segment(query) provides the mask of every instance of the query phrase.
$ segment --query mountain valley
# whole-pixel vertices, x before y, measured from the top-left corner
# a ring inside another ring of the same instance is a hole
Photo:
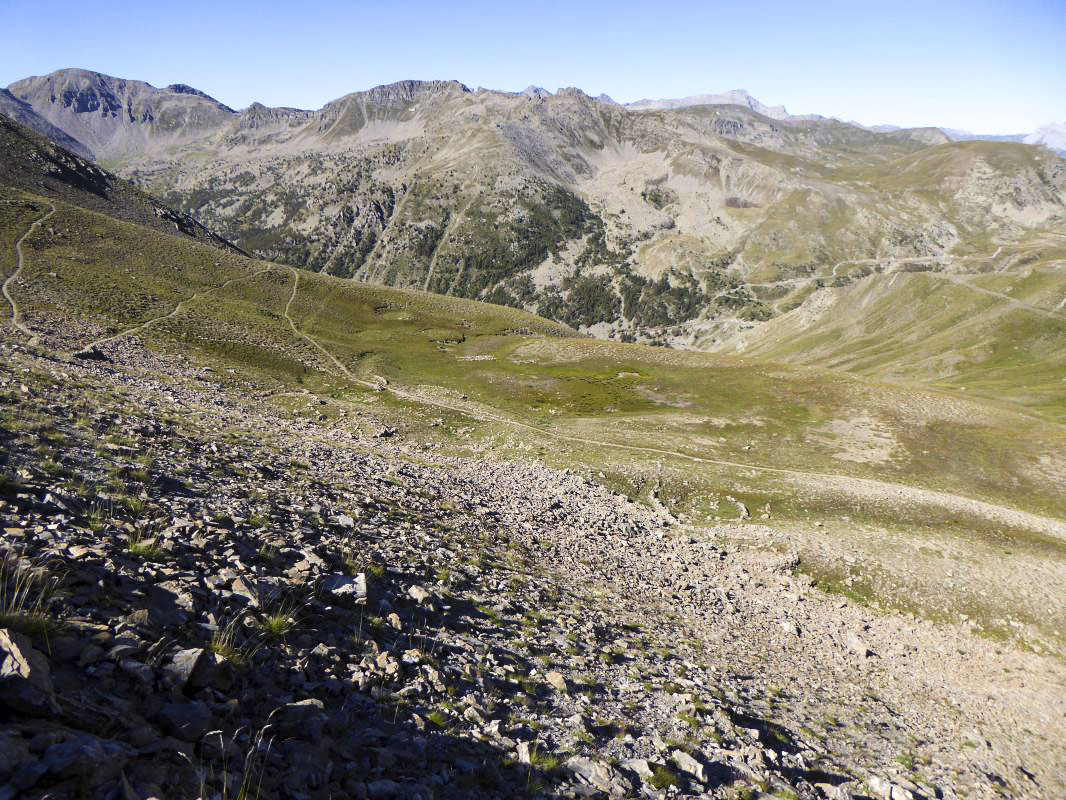
[[[954,142],[937,128],[880,133],[826,119],[763,116],[767,108],[740,92],[702,98],[747,105],[622,106],[575,91],[510,93],[468,89],[455,81],[407,81],[345,96],[316,111],[251,106],[240,113],[185,85],[162,89],[74,69],[13,83],[9,90],[42,118],[85,144],[107,166],[259,257],[353,279],[499,303],[529,310],[602,337],[704,349],[736,345],[735,327],[746,328],[793,307],[826,302],[814,289],[857,281],[883,284],[885,270],[996,270],[1032,251],[1033,240],[1063,234],[1064,161],[1045,150],[1008,143]]]
[[[455,81],[406,81],[345,96],[316,111],[255,105],[237,112],[198,90],[68,70],[15,82],[0,100],[0,251],[6,321],[0,333],[0,796],[317,798],[604,797],[842,800],[1053,798],[1066,794],[1066,306],[1066,159],[1021,142],[954,141],[939,128],[877,131],[822,118],[793,117],[738,93],[625,106],[575,90],[473,91]]]

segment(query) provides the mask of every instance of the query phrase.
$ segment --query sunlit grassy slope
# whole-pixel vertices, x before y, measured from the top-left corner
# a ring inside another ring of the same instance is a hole
[[[1054,248],[1047,250],[1039,263],[1003,272],[981,273],[901,272],[869,275],[840,288],[825,289],[800,307],[744,333],[739,349],[749,356],[849,371],[880,380],[902,381],[965,392],[1022,406],[1051,421],[1066,422],[1066,268],[1051,258]]]
[[[965,545],[970,554],[1003,550],[1048,563],[1066,561],[1062,532],[1066,511],[1066,428],[1007,401],[980,401],[960,392],[924,390],[865,380],[837,372],[580,338],[564,326],[512,309],[424,293],[378,288],[252,260],[56,202],[57,213],[23,245],[27,262],[16,295],[26,323],[46,333],[45,344],[69,352],[128,330],[150,348],[208,368],[203,380],[239,387],[244,395],[288,412],[355,418],[365,410],[394,423],[412,439],[462,453],[489,451],[501,457],[526,456],[577,469],[698,523],[735,519],[746,507],[757,521],[784,530],[818,521],[877,575],[899,559],[885,543],[900,535]],[[11,190],[0,190],[0,242],[9,243],[48,207],[46,201]],[[811,544],[812,571],[839,578],[839,562]],[[885,579],[877,590],[886,597],[893,586],[910,604],[922,605],[914,587]],[[972,618],[980,612],[977,590],[958,601]],[[945,304],[951,299],[915,290],[915,300]],[[1003,614],[1003,605],[989,602],[988,618]],[[987,380],[1009,380],[1008,373],[989,370]],[[326,401],[308,408],[306,391]],[[1040,623],[1062,626],[1061,613]],[[123,358],[106,340],[101,348]],[[870,525],[887,535],[872,538]]]
[[[1057,425],[1027,439],[1023,423],[1031,419],[1023,410],[863,382],[833,372],[789,369],[763,362],[577,338],[565,327],[513,309],[421,293],[359,285],[301,271],[298,290],[293,297],[294,271],[157,234],[87,211],[60,204],[47,229],[30,240],[21,306],[28,319],[73,316],[94,327],[92,335],[79,334],[65,345],[72,351],[92,339],[110,336],[171,311],[184,300],[182,312],[135,332],[155,346],[226,362],[271,385],[310,381],[341,388],[348,382],[324,353],[293,331],[284,313],[354,374],[370,381],[381,375],[397,385],[464,394],[472,401],[524,422],[575,431],[594,420],[612,420],[600,435],[631,443],[671,446],[692,454],[770,466],[916,480],[927,486],[983,497],[997,495],[996,482],[1015,484],[1033,455],[1064,439]],[[862,419],[894,440],[885,458],[838,458],[842,445],[830,431],[833,421]],[[972,458],[994,445],[997,458],[977,471],[960,464],[944,469],[942,454],[922,455],[939,441],[965,446]],[[934,279],[900,275],[915,286],[910,300],[934,304],[951,314],[951,294],[969,291],[948,282],[944,298],[916,284]],[[1035,482],[1021,495],[1044,509],[1066,511],[1066,501]],[[46,207],[30,198],[14,203],[6,203],[14,227],[33,217],[31,206]],[[877,359],[877,350],[860,337],[853,343],[854,359]],[[883,341],[888,318],[872,310],[868,327]],[[900,325],[912,322],[916,312],[899,310]],[[1002,453],[995,432],[1009,433]],[[916,342],[929,335],[915,330],[907,339]]]

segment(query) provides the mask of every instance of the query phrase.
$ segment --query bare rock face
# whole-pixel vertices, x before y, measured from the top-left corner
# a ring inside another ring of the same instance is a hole
[[[34,648],[30,639],[26,636],[10,629],[0,629],[0,698],[7,707],[19,713],[41,715],[53,712],[57,709],[48,660],[44,654]]]

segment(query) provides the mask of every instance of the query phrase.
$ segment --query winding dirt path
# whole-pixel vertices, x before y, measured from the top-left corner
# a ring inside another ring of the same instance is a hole
[[[359,378],[353,374],[328,350],[313,337],[299,329],[290,314],[291,307],[297,295],[299,283],[299,271],[293,267],[289,267],[294,279],[292,290],[283,312],[283,316],[294,333],[308,342],[324,355],[328,360],[334,364],[344,377],[353,382],[368,388],[377,389],[379,385]]]
[[[1050,318],[1066,320],[1066,314],[1061,313],[1057,310],[1047,309],[1027,303],[1005,294],[974,285],[967,280],[963,275],[938,273],[929,273],[939,278],[987,295],[1006,301],[1011,306],[1025,310]]]
[[[241,281],[253,279],[273,269],[273,266],[268,266],[249,275],[232,278],[218,285],[192,295],[178,302],[176,306],[167,314],[152,318],[115,334],[96,340],[88,344],[85,349],[92,349],[127,336],[149,327],[164,320],[173,318],[183,311],[188,304]]]
[[[22,271],[24,262],[22,248],[23,241],[33,233],[35,229],[54,214],[56,210],[54,205],[50,204],[50,211],[32,223],[28,229],[15,243],[16,267],[12,273],[4,282],[2,286],[2,294],[7,300],[11,308],[11,321],[14,328],[28,337],[31,344],[37,344],[38,338],[35,333],[20,322],[20,314],[18,306],[10,290],[12,285],[17,281]]]

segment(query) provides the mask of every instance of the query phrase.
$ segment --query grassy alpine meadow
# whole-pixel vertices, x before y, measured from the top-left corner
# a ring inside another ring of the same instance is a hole
[[[568,327],[510,308],[426,293],[373,286],[243,257],[56,202],[56,214],[23,244],[27,264],[14,291],[26,323],[45,332],[42,345],[69,355],[94,341],[122,369],[122,343],[134,339],[152,351],[205,368],[200,378],[322,423],[360,426],[360,411],[371,409],[411,439],[460,455],[531,459],[573,469],[642,501],[664,506],[697,536],[727,536],[796,556],[796,567],[830,588],[932,616],[962,614],[992,635],[1026,631],[1034,647],[1059,648],[1066,620],[1020,589],[1026,568],[1048,571],[1048,588],[1066,572],[1066,433],[1061,376],[1066,324],[941,277],[917,273],[898,276],[890,292],[861,280],[844,289],[866,303],[865,334],[847,337],[842,326],[858,324],[833,317],[745,357],[681,351],[579,337]],[[0,235],[7,266],[14,241],[49,205],[42,198],[5,189],[0,194]],[[979,285],[1047,306],[1057,277],[1036,273],[1014,286],[987,275]],[[817,361],[818,367],[794,367],[770,358]],[[954,349],[960,353],[949,376],[946,358]]]

